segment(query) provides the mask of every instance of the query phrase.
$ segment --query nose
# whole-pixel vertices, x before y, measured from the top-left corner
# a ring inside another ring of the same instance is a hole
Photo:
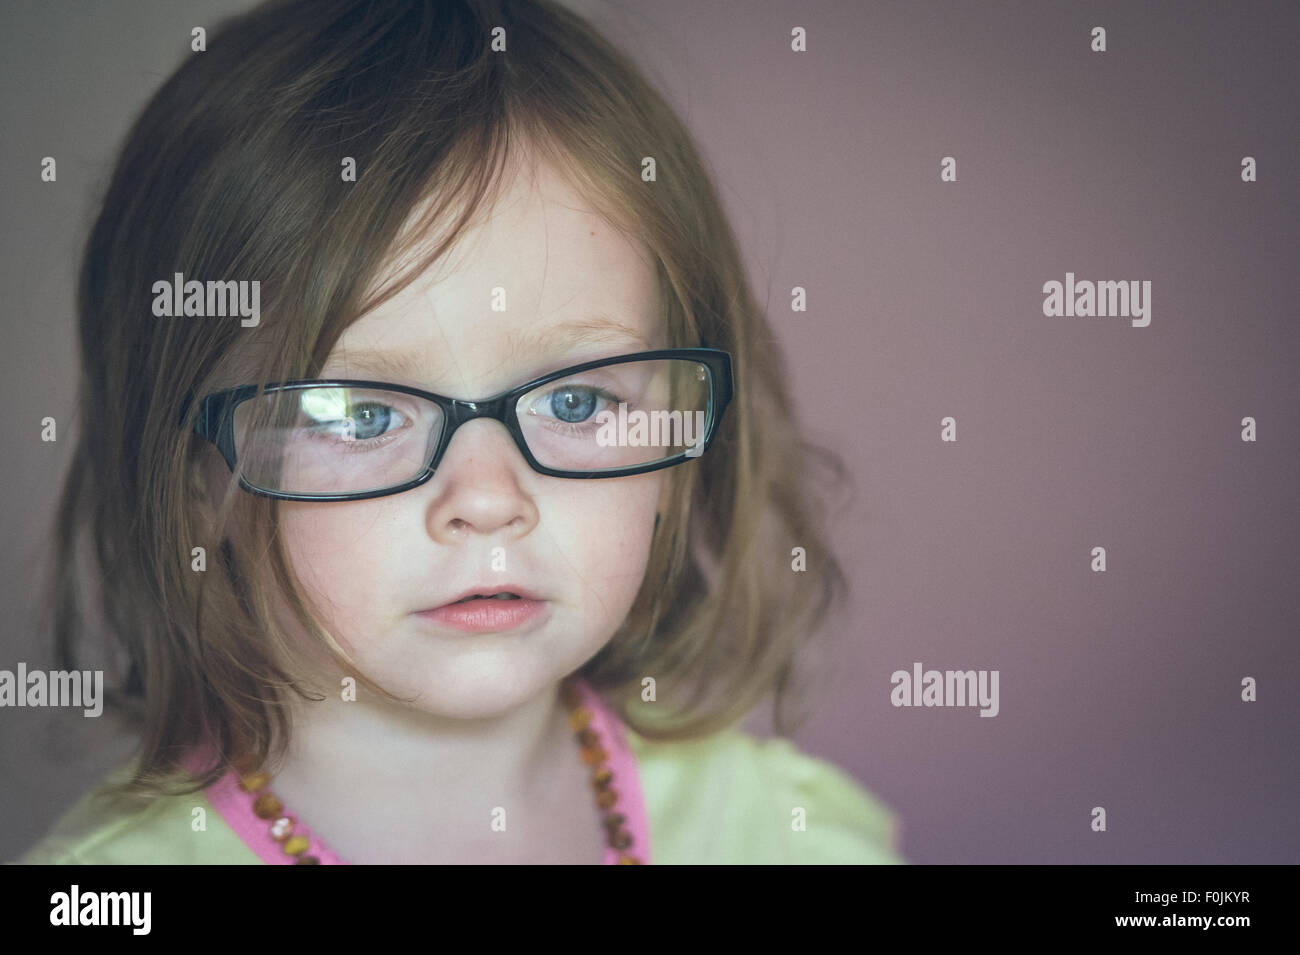
[[[536,524],[539,516],[537,505],[527,487],[533,473],[504,425],[499,421],[484,419],[465,421],[455,432],[430,482],[433,493],[428,509],[427,520],[430,535],[441,543],[454,545],[476,536],[492,538],[501,543],[513,541],[529,533]]]

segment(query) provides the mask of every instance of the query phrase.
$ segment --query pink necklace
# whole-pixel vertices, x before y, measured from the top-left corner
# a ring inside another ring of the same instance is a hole
[[[590,780],[609,846],[618,851],[618,864],[642,864],[642,860],[631,854],[633,839],[626,826],[626,816],[618,811],[618,792],[612,787],[613,773],[607,764],[609,756],[592,724],[592,711],[583,704],[581,694],[571,679],[565,679],[560,688],[561,698],[570,711],[569,722],[580,748],[580,756],[584,764],[592,768]],[[239,770],[239,787],[252,796],[252,807],[254,814],[268,824],[270,837],[280,845],[284,853],[295,858],[297,864],[319,864],[319,858],[307,853],[311,839],[294,831],[299,820],[284,812],[284,805],[268,788],[272,778],[268,772],[255,769],[251,771]]]

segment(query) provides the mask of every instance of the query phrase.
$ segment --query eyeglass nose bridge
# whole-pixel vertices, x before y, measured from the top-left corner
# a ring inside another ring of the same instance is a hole
[[[510,414],[511,395],[504,395],[496,398],[472,401],[457,399],[445,399],[444,410],[446,421],[441,439],[431,462],[423,476],[427,481],[441,464],[443,458],[456,432],[462,425],[474,420],[483,418],[500,421],[526,459],[530,461],[531,455],[524,445],[516,423]]]
[[[448,417],[450,422],[449,434],[461,425],[477,418],[492,418],[508,426],[509,422],[507,411],[508,404],[506,396],[494,399],[471,401],[451,399]]]

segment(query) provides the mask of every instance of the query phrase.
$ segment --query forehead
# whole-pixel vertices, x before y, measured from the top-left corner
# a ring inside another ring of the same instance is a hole
[[[653,258],[641,243],[617,230],[560,176],[545,164],[512,172],[498,202],[484,210],[447,253],[399,293],[349,326],[337,342],[321,375],[401,379],[447,393],[488,394],[566,364],[664,346],[662,308]],[[379,279],[386,282],[402,264],[430,251],[432,239],[418,243],[381,273]]]

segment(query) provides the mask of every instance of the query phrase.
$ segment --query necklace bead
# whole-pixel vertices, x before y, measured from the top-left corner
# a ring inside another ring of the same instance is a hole
[[[607,845],[618,852],[617,864],[644,864],[629,851],[634,839],[625,827],[626,815],[617,812],[618,792],[612,785],[614,774],[606,764],[609,756],[598,733],[591,726],[593,714],[583,703],[581,692],[572,680],[567,679],[561,682],[560,692],[561,700],[569,709],[569,723],[580,751],[580,757],[584,764],[593,768],[590,779],[596,803],[606,835]],[[272,778],[268,772],[254,768],[246,772],[240,771],[239,786],[252,796],[254,814],[268,823],[270,837],[281,845],[284,854],[295,858],[295,864],[320,864],[319,858],[309,853],[310,841],[307,836],[293,833],[299,821],[292,815],[285,813],[283,804],[269,789]]]

